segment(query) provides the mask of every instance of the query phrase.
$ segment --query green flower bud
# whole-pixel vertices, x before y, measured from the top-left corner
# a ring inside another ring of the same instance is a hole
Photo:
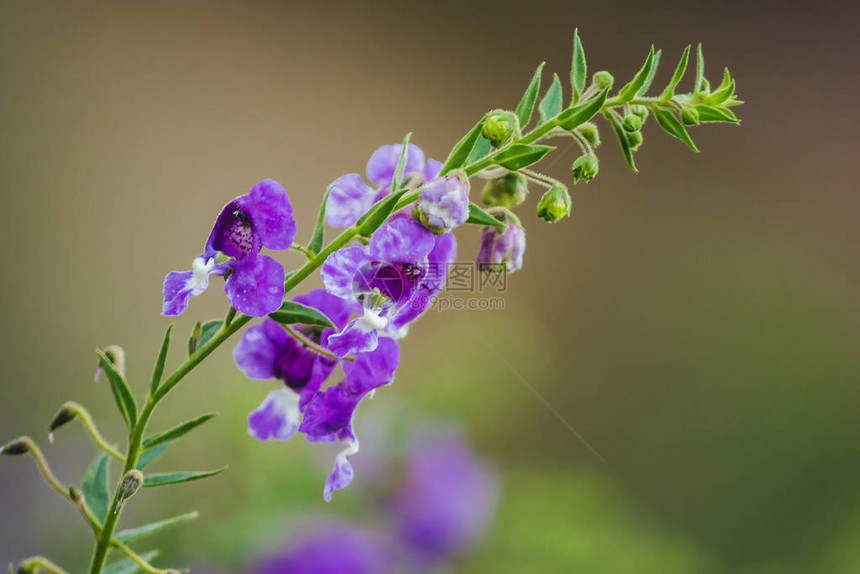
[[[641,145],[643,141],[643,137],[641,131],[634,132],[629,132],[626,134],[627,138],[631,151],[636,151]]]
[[[626,131],[631,132],[635,132],[640,130],[642,126],[642,118],[635,114],[631,113],[626,115],[623,119],[622,125]]]
[[[643,125],[649,114],[649,109],[645,106],[635,105],[637,106],[632,106],[630,111],[641,119]]]
[[[613,86],[614,82],[614,77],[607,71],[597,71],[593,76],[593,81],[597,86],[600,90],[609,89]]]
[[[52,445],[54,442],[54,438],[53,431],[72,420],[76,417],[77,414],[75,410],[64,406],[60,410],[51,421],[49,425],[49,440]]]
[[[596,176],[599,170],[599,163],[597,157],[591,154],[586,154],[580,157],[572,164],[572,170],[575,183],[582,179],[588,182]]]
[[[511,172],[487,182],[481,193],[482,200],[486,205],[497,207],[513,208],[524,201],[528,193],[527,184],[527,178],[519,173]]]
[[[5,455],[17,455],[24,454],[30,451],[30,445],[29,441],[22,438],[18,438],[0,447],[0,454]]]
[[[124,476],[118,490],[117,504],[114,510],[114,514],[116,514],[123,503],[126,500],[136,493],[142,485],[144,481],[144,476],[139,470],[133,469]]]
[[[598,147],[601,143],[599,132],[595,123],[587,122],[578,127],[576,130],[592,147]]]
[[[494,147],[498,147],[504,144],[511,136],[513,132],[513,126],[509,115],[505,113],[492,113],[485,121],[482,127],[482,134]]]
[[[695,108],[684,108],[681,113],[681,118],[682,122],[686,125],[693,126],[700,124],[699,113]]]
[[[562,218],[570,215],[571,207],[571,198],[567,189],[565,186],[558,184],[552,186],[542,197],[537,207],[537,216],[551,223],[555,222]]]

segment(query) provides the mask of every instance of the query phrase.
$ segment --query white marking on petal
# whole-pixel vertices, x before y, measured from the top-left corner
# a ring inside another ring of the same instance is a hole
[[[186,281],[186,289],[190,291],[194,294],[199,294],[208,289],[209,277],[215,265],[215,261],[213,257],[206,260],[201,257],[196,257],[192,263],[192,276]]]

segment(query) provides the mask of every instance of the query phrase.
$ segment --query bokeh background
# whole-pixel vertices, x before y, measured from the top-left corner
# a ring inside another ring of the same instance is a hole
[[[344,172],[361,171],[372,150],[414,131],[413,141],[437,159],[489,108],[514,107],[538,62],[565,76],[573,28],[580,28],[591,70],[608,69],[622,82],[637,70],[651,42],[664,49],[663,85],[686,43],[703,42],[712,80],[728,65],[739,82],[743,127],[714,125],[692,129],[699,156],[648,123],[636,175],[628,170],[606,126],[598,178],[575,187],[572,218],[551,226],[532,216],[537,194],[523,207],[529,242],[524,270],[509,278],[505,310],[431,313],[412,329],[395,386],[378,393],[358,428],[428,416],[451,421],[468,431],[476,451],[499,471],[503,491],[493,525],[480,545],[451,569],[456,572],[713,573],[857,572],[860,568],[860,379],[860,288],[857,124],[858,4],[850,2],[504,2],[363,3],[59,2],[2,0],[0,4],[0,184],[3,195],[0,369],[0,441],[27,433],[46,444],[45,427],[61,402],[75,398],[93,411],[105,433],[120,438],[122,428],[105,384],[93,384],[94,347],[120,343],[128,351],[128,375],[142,394],[167,321],[159,316],[161,279],[196,256],[221,205],[264,177],[274,177],[287,188],[306,236],[326,185]],[[162,547],[164,563],[213,566],[239,573],[253,557],[284,544],[305,515],[323,513],[371,520],[361,477],[327,506],[320,493],[331,459],[305,443],[259,444],[245,434],[245,417],[275,385],[244,380],[224,349],[180,386],[153,423],[163,427],[210,409],[223,414],[159,459],[158,469],[232,467],[211,481],[141,493],[122,518],[126,525],[199,508],[202,519],[143,545]],[[87,564],[91,538],[74,510],[43,486],[31,461],[0,459],[0,562],[45,552],[77,573]],[[79,482],[94,451],[83,429],[71,424],[45,452],[64,481]],[[222,316],[224,299],[212,288],[179,319],[173,362],[181,360],[183,338],[197,320]],[[574,149],[551,156],[548,172],[567,181]],[[528,388],[532,387],[601,454],[606,465]],[[461,260],[477,250],[478,235],[469,229],[460,235]],[[360,456],[374,456],[370,440]]]

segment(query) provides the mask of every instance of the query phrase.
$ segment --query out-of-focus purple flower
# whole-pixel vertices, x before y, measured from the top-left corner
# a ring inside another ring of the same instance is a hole
[[[435,430],[419,433],[411,448],[403,485],[395,501],[394,512],[397,533],[411,550],[415,560],[420,564],[431,565],[469,550],[486,530],[497,500],[498,486],[495,475],[474,457],[462,436],[454,432]]]
[[[270,393],[259,407],[249,415],[249,434],[260,440],[285,440],[291,437],[298,428],[300,412],[336,367],[337,361],[313,351],[288,333],[281,325],[269,318],[261,323],[248,328],[234,350],[234,358],[241,371],[251,379],[280,379],[286,386]],[[343,328],[351,314],[360,310],[358,305],[318,289],[297,297],[295,301],[318,310],[330,318],[338,329]],[[330,328],[297,325],[293,328],[307,339],[326,349],[329,339],[336,331]]]
[[[288,249],[297,233],[291,204],[283,187],[273,180],[267,179],[253,186],[249,193],[235,198],[223,208],[206,243],[204,253],[193,261],[191,271],[171,271],[165,278],[163,289],[163,315],[178,315],[186,310],[190,297],[198,295],[207,289],[210,275],[229,275],[225,284],[225,290],[233,307],[243,314],[260,317],[277,310],[283,302],[284,290],[284,270],[280,263],[260,252],[263,247],[279,250]]]
[[[416,212],[421,222],[433,232],[439,234],[451,231],[466,222],[469,215],[469,186],[468,179],[459,175],[454,175],[447,177],[434,179],[425,184],[421,189],[416,207]]]
[[[260,562],[253,570],[257,574],[385,574],[392,571],[391,550],[382,538],[368,530],[345,522],[331,522],[311,527],[297,537],[286,551]]]
[[[387,337],[379,339],[378,344],[373,351],[359,354],[352,363],[345,362],[343,366],[346,376],[343,381],[316,394],[307,405],[299,430],[307,435],[308,440],[315,442],[326,442],[341,441],[346,444],[336,457],[334,469],[326,483],[324,494],[325,500],[330,500],[333,492],[349,485],[353,478],[353,470],[348,457],[358,452],[359,442],[353,428],[352,420],[356,409],[361,400],[370,394],[377,388],[391,383],[398,365],[400,356],[399,347],[396,341]]]
[[[350,173],[339,178],[332,183],[332,187],[326,207],[326,220],[329,225],[336,227],[347,227],[353,225],[373,204],[389,194],[394,174],[403,150],[403,144],[381,146],[371,157],[366,168],[366,175],[371,185],[366,184],[359,173]],[[426,161],[424,151],[412,144],[408,144],[404,169],[404,184],[408,179],[425,181],[436,177],[441,167],[441,163],[432,159]]]
[[[497,272],[504,271],[512,273],[522,268],[523,262],[523,256],[526,246],[526,239],[524,230],[514,223],[510,221],[504,234],[500,233],[493,227],[487,227],[483,232],[481,245],[477,258],[477,263],[479,268]]]
[[[340,357],[353,353],[367,352],[376,348],[379,332],[389,326],[390,319],[408,304],[421,286],[428,269],[428,256],[436,245],[434,235],[418,222],[406,217],[396,217],[375,231],[368,246],[358,245],[344,248],[332,254],[323,265],[321,276],[328,292],[347,301],[361,302],[364,310],[362,316],[349,322],[342,332],[329,337],[329,347],[334,354]]]

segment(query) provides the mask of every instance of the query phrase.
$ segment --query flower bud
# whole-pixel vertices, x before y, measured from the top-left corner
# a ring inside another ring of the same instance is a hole
[[[694,108],[684,108],[681,113],[681,119],[684,124],[690,126],[700,125],[700,120],[698,111]]]
[[[643,141],[643,137],[641,131],[637,131],[635,132],[628,132],[626,135],[628,143],[630,147],[631,151],[636,151],[641,145]]]
[[[528,193],[527,184],[527,178],[521,174],[516,172],[510,172],[502,176],[488,181],[481,193],[482,200],[487,205],[495,207],[513,208],[524,201]]]
[[[597,71],[593,76],[593,81],[596,86],[601,90],[609,89],[613,86],[614,82],[614,77],[607,71]]]
[[[557,183],[551,187],[542,197],[537,207],[537,216],[548,222],[552,223],[570,215],[571,205],[571,198],[566,187]]]
[[[586,122],[578,127],[576,130],[592,147],[598,147],[601,143],[599,132],[597,126],[592,122]]]
[[[142,485],[144,481],[144,476],[139,470],[133,469],[124,476],[118,490],[117,504],[114,510],[114,514],[116,514],[123,503],[126,500],[136,493]]]
[[[505,113],[493,113],[488,116],[482,127],[482,135],[490,142],[493,147],[498,147],[504,144],[511,136],[513,132],[513,126],[509,115]]]
[[[51,421],[49,425],[49,441],[53,444],[54,440],[53,431],[61,426],[74,419],[77,415],[76,411],[64,405]]]
[[[124,349],[116,345],[110,345],[103,350],[104,354],[114,365],[119,373],[125,376],[125,354]],[[98,381],[101,376],[103,369],[101,365],[99,365],[94,376],[94,381]]]
[[[17,455],[24,454],[30,451],[30,442],[22,438],[18,438],[0,447],[0,454],[5,455]]]
[[[642,118],[635,114],[629,112],[623,119],[622,125],[624,129],[628,132],[635,132],[640,130],[642,126]]]
[[[636,105],[631,107],[631,113],[635,114],[641,119],[643,124],[647,118],[649,114],[649,110],[646,106]]]
[[[599,168],[599,163],[597,157],[592,154],[586,154],[579,157],[572,165],[572,170],[575,183],[581,180],[589,181],[597,175]]]
[[[434,179],[424,185],[421,189],[414,213],[422,224],[435,234],[442,234],[452,230],[465,222],[469,215],[469,181],[459,173],[447,177]]]
[[[504,233],[500,233],[495,227],[488,227],[483,230],[482,241],[477,258],[478,269],[494,272],[503,272],[512,273],[522,268],[526,241],[524,230],[511,220],[508,224]]]

